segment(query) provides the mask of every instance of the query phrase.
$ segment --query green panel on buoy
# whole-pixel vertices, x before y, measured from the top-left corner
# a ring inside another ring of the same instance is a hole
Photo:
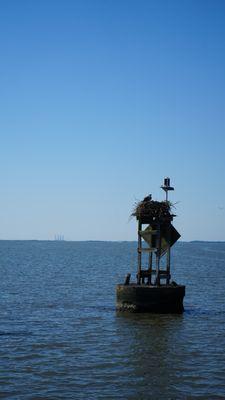
[[[169,226],[162,226],[161,230],[162,236],[163,239],[172,247],[181,236],[178,231],[174,228],[174,227],[170,222]]]
[[[155,248],[156,246],[156,238],[157,230],[154,229],[149,225],[145,230],[140,232],[141,237],[147,242],[150,248]]]
[[[161,255],[163,255],[167,250],[169,246],[172,247],[180,237],[180,235],[178,232],[171,223],[170,224],[165,226],[161,228]],[[154,229],[150,224],[146,229],[140,232],[141,237],[148,243],[150,249],[154,249],[158,246],[156,245],[157,235],[157,231],[158,230]]]

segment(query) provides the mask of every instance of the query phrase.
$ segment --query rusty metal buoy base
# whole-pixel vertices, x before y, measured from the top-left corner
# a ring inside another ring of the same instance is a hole
[[[159,286],[154,286],[142,284],[132,284],[126,285],[122,284],[118,284],[116,288],[117,301],[116,306],[117,311],[138,312],[161,313],[182,313],[184,310],[183,303],[183,299],[185,295],[185,286],[181,285],[172,284]]]

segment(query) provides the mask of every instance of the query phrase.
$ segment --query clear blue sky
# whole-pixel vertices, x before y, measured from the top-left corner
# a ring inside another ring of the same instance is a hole
[[[0,158],[0,239],[53,239],[55,234],[61,233],[69,240],[136,240],[136,221],[128,221],[134,201],[150,193],[158,200],[165,198],[160,186],[165,176],[170,176],[176,190],[170,197],[173,202],[177,202],[175,225],[182,235],[182,240],[225,240],[225,2],[221,0],[169,0],[65,0],[1,1],[0,24],[0,129],[1,135]]]

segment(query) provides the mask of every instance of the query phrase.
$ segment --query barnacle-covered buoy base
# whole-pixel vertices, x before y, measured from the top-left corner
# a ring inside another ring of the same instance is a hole
[[[116,310],[119,312],[127,312],[136,313],[140,312],[157,313],[170,313],[179,314],[183,313],[184,309],[183,304],[183,299],[185,295],[185,286],[181,285],[178,285],[174,282],[168,285],[158,286],[131,284],[127,285],[123,284],[118,284],[116,288]]]

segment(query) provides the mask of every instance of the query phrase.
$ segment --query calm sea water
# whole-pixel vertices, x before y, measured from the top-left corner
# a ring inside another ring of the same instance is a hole
[[[115,311],[115,285],[123,281],[127,272],[132,272],[133,280],[136,272],[136,243],[85,242],[0,241],[0,388],[0,399],[79,399],[220,399],[225,399],[225,243],[215,243],[201,242],[185,243],[179,242],[174,248],[172,256],[173,268],[173,280],[186,285],[185,310],[184,315],[150,315],[144,314],[118,315]]]

